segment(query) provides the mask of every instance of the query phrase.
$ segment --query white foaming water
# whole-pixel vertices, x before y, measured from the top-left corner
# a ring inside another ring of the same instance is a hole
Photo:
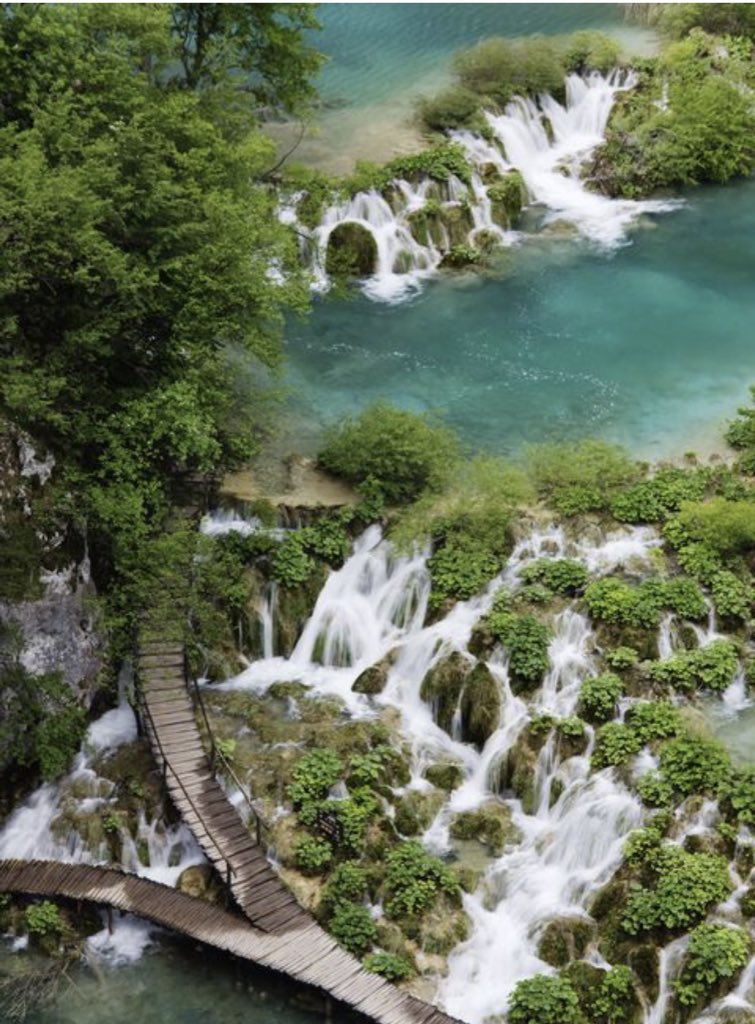
[[[309,266],[315,291],[326,292],[331,285],[326,269],[327,248],[334,229],[346,224],[357,225],[372,234],[376,249],[375,270],[361,285],[366,296],[378,301],[397,302],[414,295],[428,277],[433,276],[453,242],[441,221],[432,237],[416,238],[411,217],[423,209],[430,198],[446,207],[467,205],[472,222],[464,240],[473,247],[484,235],[486,244],[512,245],[523,237],[497,224],[483,170],[492,165],[502,175],[515,168],[521,173],[531,202],[546,209],[545,223],[560,221],[571,225],[583,236],[604,248],[612,249],[625,242],[627,229],[643,214],[663,212],[679,207],[678,201],[636,201],[612,199],[589,190],[579,175],[583,164],[605,137],[607,122],[618,93],[632,88],[637,83],[633,73],[616,70],[607,75],[594,72],[584,77],[572,73],[565,79],[565,105],[546,94],[535,99],[515,97],[501,115],[485,114],[495,139],[492,143],[469,131],[452,131],[449,137],[463,145],[473,169],[468,186],[453,175],[440,186],[426,178],[415,184],[402,179],[393,180],[390,202],[377,190],[361,192],[348,199],[335,201],[325,210],[320,224],[313,231],[297,221],[296,206],[304,194],[299,192],[284,199],[278,214],[283,222],[294,227],[299,235],[303,257]]]
[[[498,727],[480,751],[439,729],[420,693],[422,678],[437,661],[455,651],[474,662],[466,648],[476,621],[488,610],[497,587],[517,588],[521,569],[535,558],[577,556],[603,573],[628,562],[646,563],[659,538],[651,529],[625,529],[604,540],[568,540],[560,528],[539,529],[517,544],[503,573],[477,598],[456,604],[443,619],[423,627],[429,588],[425,554],[397,557],[374,526],[357,541],[352,557],[328,578],[292,657],[264,659],[221,686],[225,689],[250,688],[262,692],[275,680],[303,679],[317,692],[343,697],[352,715],[372,716],[375,704],[394,706],[401,712],[401,732],[412,751],[412,778],[408,788],[425,789],[424,770],[432,761],[451,760],[461,764],[466,777],[425,833],[424,843],[438,853],[448,852],[451,814],[476,807],[497,795],[500,764],[533,714],[547,712],[560,717],[574,713],[582,680],[596,671],[591,655],[592,635],[587,619],[570,608],[556,616],[550,654],[551,666],[539,691],[527,703],[511,691],[505,653],[496,652],[487,664],[500,685],[501,711]],[[507,800],[523,840],[493,863],[480,890],[464,899],[473,926],[470,938],[450,957],[448,977],[441,982],[437,997],[448,1011],[473,1024],[505,1009],[508,996],[519,979],[551,968],[536,956],[540,933],[554,914],[585,915],[590,895],[608,880],[618,864],[625,834],[642,821],[642,806],[609,770],[590,775],[589,765],[592,731],[585,754],[565,759],[555,739],[545,744],[536,767],[535,813],[525,814],[518,800]],[[384,691],[372,701],[350,691],[357,674],[390,652],[395,651]],[[562,787],[558,800],[552,800],[556,778]]]

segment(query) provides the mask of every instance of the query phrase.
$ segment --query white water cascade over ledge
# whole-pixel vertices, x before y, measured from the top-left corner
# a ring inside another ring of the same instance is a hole
[[[637,80],[631,71],[616,70],[605,76],[595,71],[584,77],[572,73],[565,80],[565,106],[546,93],[535,99],[515,97],[500,115],[485,113],[494,139],[490,142],[469,131],[450,132],[450,137],[464,147],[473,171],[469,187],[453,175],[443,184],[426,179],[416,184],[398,179],[389,202],[378,190],[358,193],[349,200],[334,203],[326,209],[318,226],[311,231],[296,219],[296,205],[301,193],[283,207],[280,219],[295,226],[301,240],[302,255],[311,270],[314,290],[324,292],[331,286],[325,266],[329,240],[336,227],[352,223],[370,231],[376,246],[375,272],[361,283],[364,294],[376,301],[398,302],[416,293],[424,281],[435,274],[453,242],[442,224],[437,236],[419,241],[412,230],[412,215],[422,210],[428,200],[439,193],[442,208],[468,206],[473,225],[466,235],[466,243],[473,247],[483,231],[503,247],[520,243],[524,235],[503,228],[494,220],[492,203],[483,179],[486,166],[504,174],[516,168],[523,178],[530,206],[543,209],[542,224],[564,223],[589,242],[607,251],[626,243],[627,229],[644,214],[665,212],[678,207],[679,200],[615,200],[591,191],[580,177],[581,166],[602,141],[617,94],[632,88]]]
[[[429,764],[450,760],[462,766],[464,779],[423,835],[423,844],[439,855],[454,854],[448,827],[455,813],[476,808],[499,795],[498,768],[533,715],[548,713],[561,718],[575,713],[581,682],[598,671],[593,654],[595,640],[588,620],[571,607],[555,616],[549,653],[551,666],[540,688],[525,701],[511,692],[506,661],[496,654],[487,663],[500,685],[501,709],[498,727],[480,751],[437,726],[432,707],[420,697],[422,679],[433,665],[453,651],[474,662],[467,646],[475,623],[488,610],[497,587],[517,588],[520,570],[535,558],[578,558],[593,573],[603,574],[622,568],[645,573],[653,567],[653,551],[661,542],[653,528],[626,528],[598,539],[569,539],[559,527],[537,530],[517,545],[504,572],[483,595],[456,604],[444,618],[424,626],[429,587],[425,552],[398,558],[374,526],[357,541],[351,558],[327,579],[300,640],[289,658],[277,656],[270,646],[270,617],[275,615],[273,595],[263,618],[267,654],[238,676],[211,689],[264,691],[275,682],[304,680],[314,695],[341,697],[351,717],[373,717],[378,705],[400,712],[400,733],[411,752],[411,780],[406,790],[431,790],[423,774]],[[535,811],[526,813],[518,799],[503,797],[522,838],[493,860],[476,891],[464,897],[464,907],[472,923],[471,935],[449,957],[447,976],[439,980],[435,1000],[447,1011],[470,1024],[501,1018],[512,990],[520,979],[554,970],[537,955],[539,941],[547,924],[559,916],[590,918],[586,909],[593,894],[608,882],[619,865],[626,834],[643,822],[643,806],[611,769],[591,773],[592,730],[584,755],[564,756],[553,738],[542,749],[535,769]],[[669,992],[680,961],[671,948],[661,956],[661,992],[655,1004],[644,1007],[644,1024],[662,1024]],[[352,683],[361,672],[390,652],[395,652],[383,692],[371,699],[351,691]],[[685,829],[705,832],[718,820],[714,803]],[[747,998],[747,979],[755,969],[755,960],[729,1000],[731,1005]],[[655,765],[648,752],[638,755],[634,771],[640,775]],[[661,643],[670,651],[674,642],[669,621],[663,620]],[[594,947],[585,956],[597,966],[608,966]],[[716,636],[714,620],[700,638],[704,644]],[[622,714],[633,701],[622,700]]]

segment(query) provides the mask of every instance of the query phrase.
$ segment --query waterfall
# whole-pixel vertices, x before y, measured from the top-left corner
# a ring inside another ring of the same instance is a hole
[[[305,193],[297,192],[281,199],[279,218],[297,230],[303,257],[310,269],[314,291],[326,292],[331,286],[326,267],[328,245],[333,231],[341,225],[355,224],[372,234],[376,251],[375,268],[362,283],[363,294],[376,301],[398,302],[418,292],[424,281],[435,274],[453,242],[441,215],[433,232],[417,232],[412,216],[421,213],[432,199],[438,211],[464,206],[472,223],[461,233],[467,244],[475,247],[484,231],[485,244],[512,245],[522,237],[496,222],[484,171],[492,167],[502,176],[515,168],[522,175],[531,204],[544,210],[543,223],[563,222],[587,239],[605,249],[613,249],[625,242],[627,229],[644,213],[661,213],[678,207],[677,200],[630,201],[609,198],[590,190],[580,176],[584,163],[604,139],[608,120],[618,94],[635,87],[636,77],[632,71],[615,70],[609,74],[567,75],[563,105],[547,93],[535,98],[514,97],[502,114],[484,113],[493,136],[491,142],[469,131],[450,131],[449,137],[463,146],[470,165],[469,185],[451,174],[445,182],[394,180],[390,187],[390,201],[376,189],[360,192],[346,199],[336,197],[324,212],[318,226],[311,230],[297,220],[296,208]]]
[[[274,620],[277,603],[278,587],[277,582],[273,581],[266,586],[260,610],[262,653],[263,660],[274,657]]]

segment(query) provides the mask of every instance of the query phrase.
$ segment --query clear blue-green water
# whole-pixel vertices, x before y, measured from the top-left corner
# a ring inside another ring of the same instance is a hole
[[[359,295],[350,301],[319,300],[308,323],[291,323],[288,335],[291,381],[298,407],[306,410],[313,426],[353,413],[378,398],[415,410],[438,412],[472,444],[510,453],[526,442],[590,435],[611,438],[648,457],[708,448],[720,433],[720,425],[748,395],[748,383],[755,381],[755,182],[743,182],[726,187],[691,190],[682,209],[655,216],[633,231],[626,246],[610,254],[592,251],[586,243],[545,238],[504,254],[501,279],[447,278],[431,283],[417,298],[396,307],[372,302]]]

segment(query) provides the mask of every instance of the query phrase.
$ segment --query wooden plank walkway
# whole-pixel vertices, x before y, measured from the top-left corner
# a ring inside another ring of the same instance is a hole
[[[254,927],[245,918],[156,882],[117,870],[90,865],[43,861],[0,860],[0,891],[43,896],[56,896],[106,905],[144,917],[162,926],[261,966],[283,973],[303,983],[316,987],[381,1024],[459,1024],[455,1020],[436,1008],[401,991],[377,976],[363,971],[357,961],[336,947],[338,957],[334,956],[332,939],[311,921],[294,931],[269,932]]]
[[[273,949],[282,957],[273,967],[320,988],[375,1020],[392,1024],[410,1021],[419,1024],[448,1024],[452,1019],[436,1008],[407,995],[377,975],[367,972],[358,960],[346,952],[302,909],[268,861],[263,847],[256,842],[215,777],[209,759],[205,755],[185,677],[183,648],[177,644],[155,641],[142,643],[138,676],[147,710],[146,728],[155,757],[164,770],[167,786],[175,805],[210,861],[227,881],[235,901],[256,931],[269,934]],[[261,963],[266,962],[254,956],[247,957]],[[136,911],[151,917],[149,910]]]

